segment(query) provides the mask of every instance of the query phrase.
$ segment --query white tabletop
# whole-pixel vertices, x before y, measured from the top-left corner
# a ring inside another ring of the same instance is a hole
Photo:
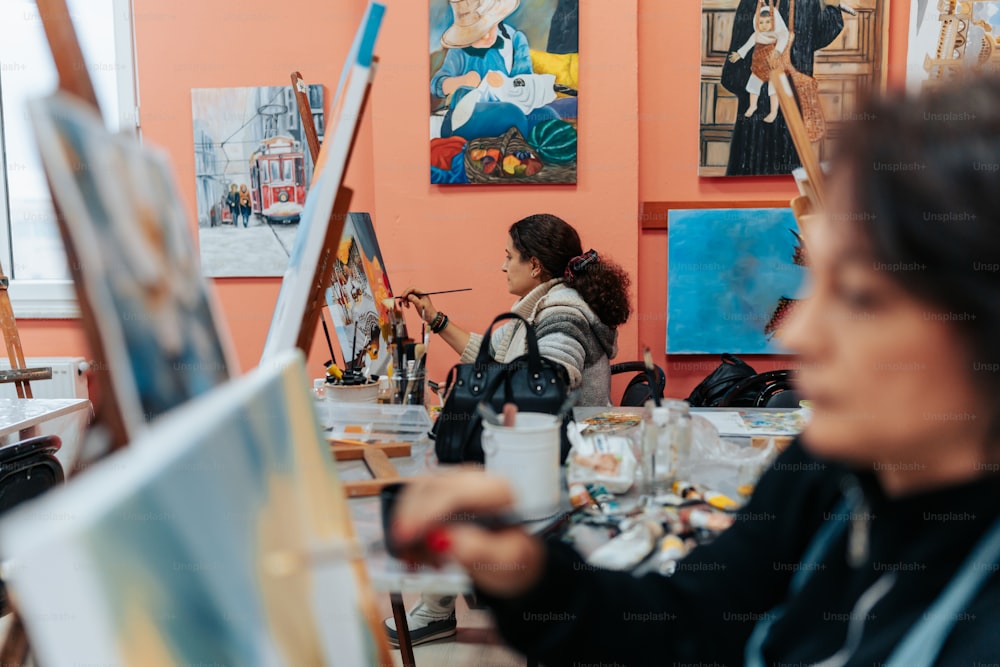
[[[91,407],[88,399],[26,399],[13,398],[15,399],[0,399],[0,438],[19,432],[65,415],[80,411],[89,413]]]

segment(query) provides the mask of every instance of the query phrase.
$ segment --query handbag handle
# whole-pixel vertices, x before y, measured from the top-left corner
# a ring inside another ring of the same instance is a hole
[[[508,312],[496,316],[483,336],[483,340],[485,344],[480,346],[480,350],[474,363],[477,367],[487,364],[492,360],[490,356],[489,348],[494,326],[502,321],[510,319],[518,320],[523,323],[526,329],[526,335],[528,354],[528,362],[529,368],[534,375],[541,372],[541,357],[536,334],[533,326],[517,313]]]

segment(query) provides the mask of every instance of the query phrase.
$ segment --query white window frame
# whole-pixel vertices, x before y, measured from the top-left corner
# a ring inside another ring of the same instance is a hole
[[[133,0],[113,0],[115,23],[115,41],[116,61],[126,66],[118,70],[119,130],[140,136],[138,79],[136,60]],[[16,319],[77,319],[81,316],[72,280],[15,280],[10,281],[9,294]],[[13,248],[10,235],[7,190],[6,163],[1,163],[0,168],[0,245],[4,270],[9,274],[13,269]]]

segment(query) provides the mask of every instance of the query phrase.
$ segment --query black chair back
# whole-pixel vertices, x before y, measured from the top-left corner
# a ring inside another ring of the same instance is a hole
[[[664,395],[666,380],[664,371],[659,365],[654,365],[654,386],[650,386],[644,362],[640,361],[632,361],[613,364],[610,366],[612,375],[631,372],[638,373],[629,382],[618,405],[628,407],[641,407],[655,395],[662,399]]]
[[[65,477],[61,463],[53,455],[61,448],[61,440],[57,435],[35,437],[0,447],[0,515],[19,505],[40,495],[49,489],[62,483]],[[0,581],[0,615],[4,615],[11,611],[4,584]]]

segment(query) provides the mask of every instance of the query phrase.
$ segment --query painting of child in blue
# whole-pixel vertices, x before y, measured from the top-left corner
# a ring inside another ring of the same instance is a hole
[[[576,73],[578,0],[523,0],[475,0],[430,0],[431,23],[431,183],[531,183],[575,183],[576,161],[577,79]]]

